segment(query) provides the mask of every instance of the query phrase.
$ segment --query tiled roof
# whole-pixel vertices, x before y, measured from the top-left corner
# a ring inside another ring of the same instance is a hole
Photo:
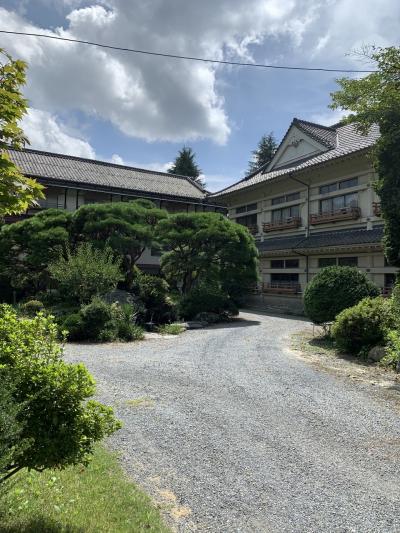
[[[176,197],[201,201],[208,193],[188,177],[153,171],[93,160],[29,149],[18,151],[10,149],[8,152],[12,160],[21,170],[25,175],[54,182],[72,182],[76,184],[89,185],[111,189],[129,190],[139,192],[143,192],[155,195]]]
[[[321,125],[311,122],[295,118],[292,124],[296,126],[318,142],[330,149],[336,148],[336,129],[333,127],[329,127]]]
[[[258,248],[260,252],[264,252],[282,250],[305,250],[315,248],[325,248],[350,245],[376,244],[381,242],[383,235],[383,227],[379,226],[369,230],[365,229],[349,230],[341,230],[333,232],[324,232],[312,234],[308,237],[300,236],[271,238],[257,243]]]
[[[361,135],[356,129],[354,125],[339,125],[329,128],[325,128],[308,122],[295,119],[302,129],[308,128],[308,135],[312,131],[314,136],[318,134],[320,136],[319,141],[322,142],[322,135],[326,136],[325,142],[333,142],[333,132],[335,135],[335,143],[334,147],[320,154],[296,162],[283,168],[266,172],[262,169],[257,173],[253,174],[226,188],[211,195],[213,197],[219,197],[248,188],[261,183],[266,182],[275,178],[289,174],[300,173],[312,167],[326,163],[341,157],[347,156],[367,149],[375,144],[379,136],[379,130],[377,126],[372,127],[370,132],[366,135]],[[320,131],[317,132],[318,127]]]

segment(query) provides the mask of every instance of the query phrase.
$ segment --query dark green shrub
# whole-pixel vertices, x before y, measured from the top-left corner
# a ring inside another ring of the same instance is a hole
[[[163,335],[178,335],[184,332],[185,331],[185,327],[181,324],[175,323],[171,324],[165,324],[161,326],[157,329],[158,333],[162,334]]]
[[[153,322],[157,324],[160,324],[172,321],[176,318],[176,309],[168,294],[169,290],[169,285],[162,277],[140,273],[137,277],[137,289],[138,295],[145,308],[145,316],[142,318],[143,322]]]
[[[234,315],[238,315],[238,310],[234,302],[219,288],[212,284],[207,285],[201,285],[193,289],[184,297],[182,299],[179,307],[181,316],[186,319],[193,319],[200,313],[210,313]]]
[[[44,305],[41,301],[37,300],[29,300],[21,305],[21,311],[28,316],[34,317],[37,313],[44,311]]]
[[[135,324],[126,322],[118,322],[118,338],[124,341],[128,341],[142,340],[144,337],[144,329],[139,326]]]
[[[393,330],[388,332],[387,339],[387,343],[386,354],[384,358],[380,362],[381,365],[387,367],[392,368],[400,372],[400,334],[397,330]]]
[[[18,317],[11,307],[4,306],[0,314],[0,366],[5,366],[15,387],[12,393],[13,398],[20,408],[16,418],[22,424],[21,439],[30,443],[17,458],[12,458],[3,469],[2,475],[17,471],[24,467],[35,469],[54,468],[63,468],[71,464],[86,463],[93,450],[94,444],[120,427],[113,415],[112,409],[90,399],[95,391],[95,382],[83,364],[69,364],[62,360],[62,349],[58,340],[58,328],[51,317],[39,315],[31,319]]]
[[[62,324],[62,328],[60,329],[67,331],[67,336],[68,340],[73,341],[84,340],[86,335],[85,331],[84,322],[81,313],[77,312],[71,314],[66,317]]]
[[[365,273],[359,271],[355,268],[349,267],[332,266],[332,267],[323,268],[310,282],[306,288],[304,296],[304,303],[306,314],[314,323],[321,324],[333,321],[338,314],[343,310],[353,306],[366,297],[377,297],[380,293],[378,287],[370,281]]]
[[[377,345],[383,344],[388,330],[393,324],[393,319],[390,301],[378,296],[377,298],[365,298],[353,307],[344,310],[338,314],[331,330],[334,339],[339,349],[345,352],[353,354],[359,354],[361,350],[370,348]]]
[[[108,304],[101,299],[96,297],[87,305],[82,308],[80,313],[82,318],[86,340],[109,341],[117,339],[117,329],[115,323],[112,306]]]

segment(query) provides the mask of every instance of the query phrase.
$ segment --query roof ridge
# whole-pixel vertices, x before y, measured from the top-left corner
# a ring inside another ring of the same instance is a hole
[[[208,191],[195,181],[192,177],[183,175],[136,167],[95,159],[87,158],[54,152],[47,151],[29,148],[16,149],[14,148],[7,148],[7,151],[22,152],[34,153],[66,159],[73,159],[71,160],[86,162],[94,164],[112,167],[123,168],[130,170],[134,170],[147,173],[172,177],[186,180],[193,184],[201,191],[207,193]]]
[[[328,126],[314,122],[302,119],[296,118],[296,116],[293,120],[293,122],[309,124],[309,125],[334,132],[337,130],[334,128],[334,124],[333,126]]]

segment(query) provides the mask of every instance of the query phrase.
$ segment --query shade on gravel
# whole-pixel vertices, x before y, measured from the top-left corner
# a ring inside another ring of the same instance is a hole
[[[371,392],[372,385],[349,382],[316,370],[285,350],[290,334],[305,327],[304,321],[243,312],[239,321],[201,330],[188,331],[176,338],[151,339],[129,344],[87,345],[67,345],[66,358],[71,361],[84,361],[97,379],[99,399],[115,406],[125,426],[109,442],[121,452],[123,465],[136,481],[158,501],[162,503],[171,525],[179,531],[242,532],[400,532],[400,430],[399,417],[393,406]]]

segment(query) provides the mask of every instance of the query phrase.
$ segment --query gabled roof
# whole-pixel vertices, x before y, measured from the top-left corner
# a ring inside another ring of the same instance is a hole
[[[86,185],[115,190],[149,193],[155,195],[202,201],[208,195],[206,190],[189,177],[154,171],[83,158],[29,149],[25,149],[20,151],[9,149],[8,153],[11,159],[25,175],[60,185],[67,182],[82,186]]]
[[[351,245],[378,244],[382,241],[383,235],[383,226],[378,226],[370,230],[364,229],[348,230],[348,229],[326,232],[314,233],[308,237],[302,236],[280,237],[265,240],[257,243],[258,249],[263,252],[282,250],[306,250],[316,248],[325,248]]]
[[[376,142],[379,137],[379,130],[377,126],[373,126],[367,135],[363,135],[358,132],[353,124],[343,125],[339,123],[335,126],[327,127],[298,119],[294,119],[281,144],[283,143],[292,125],[296,125],[300,129],[309,135],[314,137],[318,142],[327,146],[327,150],[311,157],[306,157],[301,160],[297,160],[292,163],[274,170],[267,171],[265,166],[234,184],[211,195],[214,198],[221,198],[226,195],[240,191],[282,176],[303,172],[313,167],[324,164],[337,159],[370,149]],[[332,144],[329,149],[327,144]]]

